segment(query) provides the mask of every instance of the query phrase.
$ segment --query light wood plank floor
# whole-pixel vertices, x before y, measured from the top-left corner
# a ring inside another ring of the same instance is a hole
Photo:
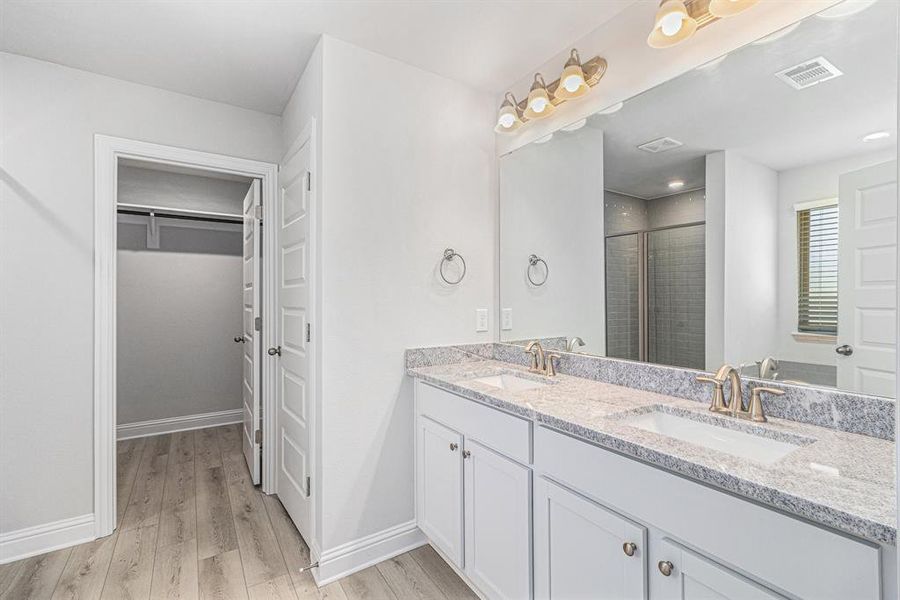
[[[0,566],[0,600],[89,599],[288,599],[299,600],[462,599],[473,600],[477,597],[430,546],[424,546],[319,589],[309,573],[301,574],[298,569],[309,563],[309,550],[276,496],[267,496],[253,486],[241,450],[240,424],[122,441],[118,442],[117,479],[118,528],[113,536]]]

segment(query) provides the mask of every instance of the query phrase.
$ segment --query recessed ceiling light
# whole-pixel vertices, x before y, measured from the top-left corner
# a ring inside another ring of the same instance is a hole
[[[841,19],[858,13],[870,7],[877,0],[846,0],[816,14],[815,16],[825,19]]]
[[[581,128],[586,124],[587,120],[588,119],[584,118],[571,124],[560,128],[564,131],[570,132],[575,131]]]
[[[890,137],[890,133],[886,131],[880,131],[874,132],[866,135],[862,138],[864,142],[874,141],[888,138]]]
[[[553,135],[552,133],[549,134],[533,141],[537,144],[542,144],[548,142],[552,139]]]
[[[673,180],[668,183],[668,185],[669,189],[676,190],[682,188],[684,185],[684,181],[680,180]]]
[[[781,29],[771,34],[752,42],[753,45],[764,45],[775,41],[787,35],[792,32],[801,24],[798,22]]]
[[[621,110],[624,105],[623,101],[617,103],[599,111],[595,114],[606,115],[612,114]]]

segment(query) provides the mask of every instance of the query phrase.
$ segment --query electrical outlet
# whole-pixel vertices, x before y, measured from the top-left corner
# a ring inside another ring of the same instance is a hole
[[[476,309],[476,332],[484,332],[488,331],[488,319],[489,321],[488,313],[488,309]]]
[[[503,331],[508,331],[513,329],[512,312],[512,308],[502,308],[501,327]]]

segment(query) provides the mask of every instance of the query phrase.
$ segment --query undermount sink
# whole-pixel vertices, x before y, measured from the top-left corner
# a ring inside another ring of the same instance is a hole
[[[547,384],[509,374],[501,374],[497,375],[477,378],[471,380],[472,382],[485,384],[500,389],[512,391],[524,391],[543,387]]]
[[[749,459],[762,464],[773,464],[802,446],[796,444],[746,432],[735,430],[657,410],[624,419],[624,424],[640,429],[669,437],[735,456]]]

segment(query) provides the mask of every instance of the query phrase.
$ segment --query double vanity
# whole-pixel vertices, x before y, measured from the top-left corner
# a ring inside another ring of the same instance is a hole
[[[764,424],[709,410],[709,403],[604,382],[599,378],[536,374],[523,365],[496,359],[524,351],[504,343],[477,346],[410,350],[406,370],[415,379],[417,523],[430,542],[485,598],[650,598],[825,598],[871,600],[896,597],[893,444],[887,440],[771,417]],[[573,360],[560,370],[572,372]]]

